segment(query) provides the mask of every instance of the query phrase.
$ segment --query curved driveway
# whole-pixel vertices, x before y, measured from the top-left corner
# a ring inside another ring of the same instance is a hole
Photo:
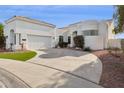
[[[57,69],[61,71],[67,72],[89,80],[98,84],[99,83],[102,71],[102,64],[100,60],[94,55],[90,53],[79,51],[77,51],[69,49],[50,49],[46,50],[36,51],[38,54],[36,57],[28,61],[30,62],[41,65],[51,67]]]
[[[12,60],[4,59],[0,59],[0,73],[3,73],[1,74],[0,75],[0,87],[46,87],[50,88],[55,87],[65,87],[65,88],[69,87],[73,88],[90,87],[102,87],[98,85],[100,78],[102,70],[102,65],[99,59],[95,56],[93,54],[82,52],[72,50],[64,49],[49,49],[47,50],[37,51],[38,53],[38,55],[32,59],[27,61],[28,62],[23,62]],[[13,83],[10,82],[13,81]],[[2,78],[3,76],[3,80]]]

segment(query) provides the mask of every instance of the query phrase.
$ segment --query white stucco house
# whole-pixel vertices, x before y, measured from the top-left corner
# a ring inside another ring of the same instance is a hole
[[[112,31],[114,27],[113,22],[112,20],[101,20],[103,21],[92,20],[82,21],[77,23],[71,24],[65,27],[61,28],[56,28],[56,26],[52,24],[42,21],[32,19],[25,17],[19,16],[15,16],[9,19],[10,20],[5,21],[4,34],[6,38],[6,48],[9,49],[17,50],[22,49],[22,46],[25,49],[35,49],[48,48],[55,47],[58,43],[60,38],[62,38],[64,42],[69,42],[69,47],[73,47],[74,45],[73,37],[76,35],[83,35],[85,39],[85,47],[89,47],[94,50],[104,49],[109,47],[108,44],[108,40],[114,38],[114,33],[113,35]]]
[[[95,20],[85,20],[87,21],[82,21],[72,24],[71,24],[66,27],[57,29],[59,31],[55,31],[58,33],[56,37],[56,44],[58,43],[59,39],[63,39],[64,42],[68,42],[68,41],[70,42],[69,47],[73,47],[74,45],[73,37],[77,35],[82,35],[84,36],[85,46],[85,47],[89,47],[93,50],[96,50],[105,49],[109,47],[108,43],[109,39],[114,39],[115,37],[113,36],[115,36],[112,32],[113,28],[114,30],[114,25],[113,20],[103,20],[99,21]]]
[[[55,25],[42,21],[32,19],[25,17],[19,16],[15,16],[9,19],[10,20],[5,21],[4,34],[6,38],[6,47],[7,49],[12,48],[14,51],[15,49],[18,50],[22,48],[22,47],[26,49],[33,49],[48,48],[52,47],[52,40],[54,31],[56,27]]]

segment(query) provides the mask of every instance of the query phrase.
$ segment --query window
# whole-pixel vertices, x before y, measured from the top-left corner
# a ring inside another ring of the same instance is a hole
[[[73,37],[77,36],[77,31],[74,31],[73,33]]]
[[[21,44],[21,34],[19,34],[19,44]]]
[[[16,34],[14,34],[14,44],[16,44]]]
[[[15,41],[15,37],[16,37],[13,29],[11,29],[10,32],[10,42],[11,44],[15,44],[16,42]]]
[[[59,42],[63,42],[63,36],[59,36]]]
[[[72,37],[68,36],[68,44],[72,43],[71,42],[71,38]]]
[[[86,36],[94,36],[98,35],[98,30],[86,30],[88,31],[83,31],[83,35]]]

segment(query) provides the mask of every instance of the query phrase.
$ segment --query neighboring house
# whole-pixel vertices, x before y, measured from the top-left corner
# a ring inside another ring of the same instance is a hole
[[[55,25],[51,24],[45,22],[32,19],[26,17],[18,16],[13,16],[15,17],[8,19],[10,20],[5,21],[4,34],[6,38],[6,48],[9,49],[15,50],[19,50],[23,48],[24,49],[36,49],[47,48],[51,48],[52,46],[53,39],[53,35],[55,31],[54,31],[56,27]]]
[[[74,44],[73,37],[77,35],[83,35],[85,40],[85,47],[89,47],[94,50],[104,49],[109,47],[108,44],[109,39],[113,39],[114,38],[114,34],[112,34],[112,31],[114,27],[113,25],[113,21],[111,20],[106,20],[100,21],[92,20],[82,21],[77,23],[71,24],[69,26],[62,28],[56,28],[56,26],[45,22],[32,19],[26,17],[18,16],[13,16],[15,17],[8,19],[10,20],[5,21],[4,34],[6,38],[6,48],[9,49],[15,50],[26,49],[35,49],[48,48],[55,47],[58,43],[60,40],[64,42],[68,42],[69,43],[68,46],[70,47],[74,47]]]
[[[114,39],[114,34],[112,33],[113,27],[114,29],[113,21],[111,20],[95,21],[97,20],[88,20],[86,21],[82,21],[77,23],[71,24],[69,26],[62,28],[57,29],[56,33],[57,32],[59,32],[57,36],[56,34],[57,39],[56,37],[56,45],[60,39],[61,40],[64,42],[69,42],[69,44],[70,42],[69,47],[72,47],[76,46],[74,44],[73,37],[75,37],[77,35],[82,35],[84,36],[85,46],[85,47],[89,47],[94,50],[105,49],[109,47],[108,43],[109,39]]]

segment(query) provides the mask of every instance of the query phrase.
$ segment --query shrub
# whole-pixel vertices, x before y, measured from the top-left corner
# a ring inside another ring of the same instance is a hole
[[[121,47],[124,51],[124,39],[121,39]]]
[[[58,45],[60,48],[66,48],[68,44],[67,42],[59,42]]]
[[[82,49],[84,48],[84,37],[81,35],[77,35],[79,36],[76,36],[72,39],[74,39],[75,47],[78,47]]]
[[[84,51],[90,51],[88,52],[92,51],[90,48],[90,47],[86,47],[85,49],[84,47]]]
[[[114,56],[119,57],[119,55],[121,52],[123,50],[117,47],[111,47],[109,48],[108,49],[109,53],[113,55]]]

